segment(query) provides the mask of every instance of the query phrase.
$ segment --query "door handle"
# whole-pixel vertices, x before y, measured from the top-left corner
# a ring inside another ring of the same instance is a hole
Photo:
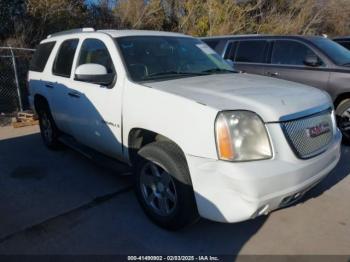
[[[50,88],[54,88],[54,85],[51,83],[47,82],[46,84],[45,82],[45,87]]]
[[[267,72],[267,75],[271,77],[275,77],[279,76],[279,73],[277,72]]]
[[[77,92],[69,92],[68,95],[75,98],[80,98],[80,94]]]

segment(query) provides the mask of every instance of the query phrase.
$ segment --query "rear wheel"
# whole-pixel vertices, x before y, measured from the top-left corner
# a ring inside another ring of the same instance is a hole
[[[166,141],[161,141],[149,144],[143,148],[138,152],[139,156],[137,161],[136,170],[136,179],[135,188],[138,199],[143,209],[149,218],[158,225],[164,228],[172,230],[179,229],[196,221],[198,217],[192,186],[186,160],[182,152],[177,146],[170,142]]]
[[[348,143],[349,145],[350,141],[350,99],[345,99],[347,100],[343,100],[337,107],[336,110],[337,122],[338,126],[342,133],[344,142]]]
[[[40,129],[42,138],[44,143],[48,148],[53,149],[58,149],[61,145],[58,139],[59,135],[59,131],[53,119],[49,108],[47,104],[43,104],[39,106],[38,112]]]

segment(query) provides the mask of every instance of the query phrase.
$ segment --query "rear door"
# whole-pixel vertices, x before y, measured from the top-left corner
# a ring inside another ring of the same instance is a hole
[[[272,77],[288,80],[305,84],[319,88],[326,89],[329,81],[330,73],[327,69],[327,66],[320,54],[310,46],[303,42],[296,40],[274,40],[271,53],[270,64],[266,64],[265,71],[265,75]],[[317,66],[308,66],[304,64],[305,58],[310,55],[314,55],[318,57],[320,64]]]
[[[55,122],[60,129],[66,133],[71,135],[72,133],[70,126],[71,120],[71,116],[68,105],[69,101],[67,94],[69,93],[69,88],[73,85],[73,81],[69,78],[71,77],[72,66],[75,55],[79,41],[79,39],[76,38],[64,40],[60,43],[56,55],[52,64],[52,68],[50,73],[50,77],[45,81],[45,86],[48,91],[50,100],[49,102],[51,111],[53,115]]]
[[[49,42],[41,43],[37,48],[30,62],[28,78],[29,82],[29,90],[30,88],[29,97],[30,103],[34,110],[34,97],[31,96],[31,94],[39,94],[45,97],[50,101],[49,95],[50,97],[50,91],[46,86],[46,82],[48,82],[52,74],[44,72],[47,63],[56,43],[54,40]],[[46,71],[51,71],[51,69],[46,69]]]
[[[234,68],[239,71],[255,74],[263,75],[266,62],[269,43],[267,40],[262,40],[259,39],[255,40],[241,40],[229,41],[224,58],[230,60],[234,62]]]

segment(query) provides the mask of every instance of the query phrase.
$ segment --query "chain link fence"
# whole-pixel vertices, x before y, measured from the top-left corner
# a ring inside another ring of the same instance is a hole
[[[33,49],[20,48],[4,47],[0,47],[0,115],[10,114],[28,109],[29,105],[28,100],[28,92],[26,80],[29,67],[29,63],[32,56],[35,50]]]

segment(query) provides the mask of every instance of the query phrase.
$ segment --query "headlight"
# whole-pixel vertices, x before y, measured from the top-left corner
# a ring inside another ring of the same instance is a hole
[[[254,113],[249,111],[225,111],[219,113],[216,119],[215,126],[216,143],[219,159],[231,161],[242,161],[268,159],[272,157],[272,152],[269,140],[265,126],[260,117]]]

